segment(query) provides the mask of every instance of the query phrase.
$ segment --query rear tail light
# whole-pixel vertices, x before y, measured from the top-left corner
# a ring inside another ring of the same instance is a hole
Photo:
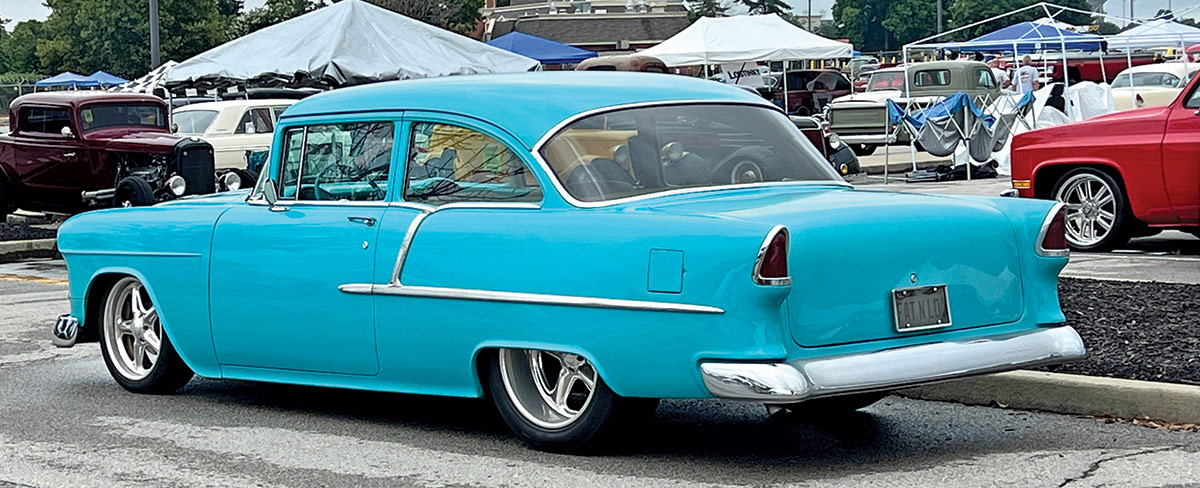
[[[1066,206],[1060,202],[1047,217],[1043,223],[1038,239],[1037,250],[1037,255],[1048,257],[1065,256],[1069,254],[1066,238]]]
[[[754,266],[753,277],[754,282],[761,285],[776,286],[783,286],[792,284],[788,269],[789,234],[785,226],[776,226],[768,233],[761,246]]]

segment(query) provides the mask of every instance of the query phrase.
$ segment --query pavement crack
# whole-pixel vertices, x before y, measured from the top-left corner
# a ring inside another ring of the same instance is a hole
[[[1068,478],[1058,485],[1058,488],[1062,488],[1072,483],[1086,479],[1094,475],[1100,468],[1102,464],[1110,461],[1129,458],[1177,449],[1182,446],[1168,446],[1166,447],[1160,447],[1133,452],[1099,459],[1091,463],[1078,477]]]

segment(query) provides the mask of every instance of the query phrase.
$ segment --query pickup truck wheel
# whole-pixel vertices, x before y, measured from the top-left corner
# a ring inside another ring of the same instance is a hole
[[[152,187],[143,178],[136,176],[131,176],[122,179],[118,184],[115,192],[113,204],[114,207],[128,207],[152,205],[156,202]]]
[[[887,396],[889,392],[872,392],[823,398],[803,402],[781,405],[793,413],[808,417],[820,418],[852,412],[870,406]]]
[[[188,383],[194,374],[178,355],[164,331],[158,314],[142,282],[132,277],[126,277],[117,281],[107,294],[101,319],[100,347],[108,370],[119,385],[131,392],[158,394],[173,393]]]
[[[852,144],[851,147],[856,156],[868,156],[874,153],[877,147],[876,145],[870,144]]]
[[[487,377],[492,399],[505,422],[523,442],[537,449],[563,453],[574,453],[588,450],[624,426],[653,413],[658,400],[625,398],[618,396],[609,389],[591,363],[581,356],[569,353],[527,349],[501,349],[493,356]]]
[[[1132,227],[1128,222],[1128,205],[1122,187],[1107,173],[1091,168],[1079,168],[1066,173],[1056,183],[1053,191],[1054,199],[1066,204],[1066,239],[1071,248],[1082,251],[1107,251],[1124,244],[1128,241]]]

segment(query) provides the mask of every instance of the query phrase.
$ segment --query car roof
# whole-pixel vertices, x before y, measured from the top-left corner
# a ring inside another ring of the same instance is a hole
[[[646,102],[697,101],[721,101],[752,104],[777,109],[759,95],[717,82],[672,74],[625,72],[570,71],[456,76],[385,82],[330,91],[299,101],[282,114],[282,120],[307,116],[344,113],[416,110],[456,114],[486,121],[506,130],[530,148],[559,123],[583,113],[599,109]]]
[[[233,109],[249,107],[274,106],[289,106],[299,101],[295,99],[251,99],[249,100],[241,99],[239,100],[231,100],[193,103],[179,107],[173,110],[175,113],[188,111],[201,110],[214,110],[219,111],[227,109]]]
[[[1157,63],[1135,66],[1121,71],[1121,73],[1131,72],[1136,73],[1150,72],[1169,73],[1182,77],[1184,77],[1187,73],[1195,71],[1200,68],[1200,64],[1196,63],[1169,62]]]
[[[151,102],[165,105],[165,101],[155,95],[132,93],[113,93],[109,92],[84,90],[80,91],[70,90],[34,93],[21,96],[12,102],[13,108],[29,103],[38,104],[65,105],[76,107],[89,103],[101,102],[108,103]]]

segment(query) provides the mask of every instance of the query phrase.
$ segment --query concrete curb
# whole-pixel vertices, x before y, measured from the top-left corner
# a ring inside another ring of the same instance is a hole
[[[1075,415],[1106,416],[1128,419],[1149,419],[1174,423],[1187,423],[1200,424],[1200,386],[1031,371],[1013,371],[906,389],[897,393],[912,398],[955,402],[972,405],[1003,405],[1009,408],[1035,410]]]
[[[0,241],[0,262],[7,262],[30,257],[52,257],[57,254],[56,239],[52,238],[38,239],[11,241]]]

